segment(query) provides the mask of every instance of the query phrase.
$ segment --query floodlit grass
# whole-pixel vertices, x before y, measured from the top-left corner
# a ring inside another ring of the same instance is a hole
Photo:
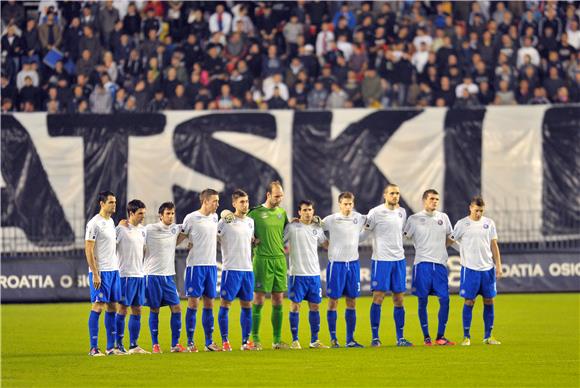
[[[580,387],[579,294],[544,294],[539,295],[500,295],[497,299],[494,335],[503,343],[499,346],[486,346],[481,343],[483,333],[482,302],[478,299],[474,312],[471,347],[424,347],[417,315],[416,297],[406,297],[406,338],[418,345],[412,348],[396,348],[391,301],[386,300],[382,311],[381,336],[384,345],[380,348],[284,351],[240,352],[239,304],[235,302],[230,313],[230,339],[235,351],[228,353],[170,354],[169,309],[164,307],[160,316],[160,343],[165,354],[91,358],[87,356],[89,348],[87,323],[89,303],[26,305],[1,305],[2,342],[1,367],[3,387],[24,386],[209,386],[463,386],[527,386]],[[356,339],[366,346],[370,343],[369,307],[372,299],[365,297],[358,301]],[[462,301],[457,297],[452,297],[447,336],[458,343],[462,338],[461,317]],[[262,341],[264,345],[271,344],[270,304],[268,300],[262,316]],[[301,312],[300,337],[303,347],[308,347],[309,331],[306,305]],[[147,349],[151,347],[148,325],[148,309],[144,308],[140,345]],[[435,335],[438,304],[436,298],[430,298],[429,311],[431,334]],[[325,299],[321,311],[321,341],[329,344]],[[338,329],[339,339],[344,345],[344,302],[340,304]],[[197,321],[196,342],[203,345],[203,331],[200,312]],[[287,316],[289,308],[285,305],[284,340],[290,342],[291,338]],[[105,349],[104,322],[101,316],[99,345]],[[216,325],[215,342],[220,343],[215,304]],[[185,326],[183,326],[181,343],[185,343]]]

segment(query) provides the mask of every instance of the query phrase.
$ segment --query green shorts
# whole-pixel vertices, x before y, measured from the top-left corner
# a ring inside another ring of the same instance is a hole
[[[255,282],[254,291],[261,292],[285,292],[287,289],[287,265],[285,256],[267,258],[258,256],[254,256],[253,263],[253,267]]]

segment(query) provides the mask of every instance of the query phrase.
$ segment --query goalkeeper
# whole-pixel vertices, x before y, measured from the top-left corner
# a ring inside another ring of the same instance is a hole
[[[286,349],[290,346],[282,341],[281,336],[283,317],[283,296],[287,288],[287,265],[284,250],[284,230],[288,221],[286,211],[279,206],[284,196],[283,188],[279,181],[273,181],[268,186],[265,203],[252,209],[248,215],[254,220],[256,244],[253,254],[253,267],[255,280],[252,316],[252,333],[253,341],[257,350],[262,348],[259,333],[261,313],[265,300],[266,293],[271,292],[272,306],[271,320],[273,328],[273,349]]]

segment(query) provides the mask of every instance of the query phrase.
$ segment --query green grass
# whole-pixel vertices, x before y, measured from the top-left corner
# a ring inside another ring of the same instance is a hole
[[[165,354],[93,358],[87,356],[88,348],[87,323],[89,304],[1,305],[2,323],[2,386],[124,386],[265,386],[507,386],[514,387],[527,386],[580,387],[579,338],[579,318],[580,294],[544,294],[540,295],[502,295],[498,297],[496,307],[495,336],[504,343],[500,346],[483,346],[481,342],[483,331],[481,298],[476,303],[472,332],[473,346],[395,348],[391,301],[386,300],[382,313],[381,336],[384,344],[382,348],[244,352],[240,352],[239,305],[236,301],[230,313],[230,339],[235,351],[228,353],[169,354],[169,316],[167,307],[160,317],[160,342]],[[416,298],[409,296],[406,300],[406,337],[420,346],[422,338],[416,311]],[[366,346],[370,341],[369,310],[370,298],[361,298],[359,302],[356,338]],[[447,336],[456,341],[461,341],[461,300],[453,296]],[[262,340],[265,345],[271,343],[270,305],[268,300],[262,320]],[[308,344],[309,332],[306,306],[302,306],[300,335],[303,346]],[[149,350],[148,310],[142,319],[141,345]],[[429,307],[431,333],[436,330],[437,300],[431,297]],[[321,341],[329,343],[325,315],[326,301],[322,301]],[[344,342],[343,301],[339,313],[338,337]],[[197,316],[196,342],[202,344],[201,315]],[[289,342],[290,335],[285,306],[284,339]],[[100,345],[104,349],[104,324],[101,316]],[[216,321],[216,342],[220,339]],[[182,344],[186,338],[183,329]]]

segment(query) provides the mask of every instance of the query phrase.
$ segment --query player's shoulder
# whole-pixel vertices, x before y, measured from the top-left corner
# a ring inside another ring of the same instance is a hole
[[[470,220],[468,216],[467,216],[460,219],[456,222],[456,227],[459,226],[469,226],[470,222]]]
[[[484,225],[493,225],[495,228],[495,224],[494,220],[488,217],[482,216],[482,221]]]
[[[105,221],[103,217],[99,214],[98,213],[92,217],[87,223],[87,226],[91,226],[95,224],[97,224],[101,221]]]
[[[251,215],[262,211],[266,208],[262,205],[264,204],[260,204],[253,207],[252,206],[248,212],[248,215]]]

